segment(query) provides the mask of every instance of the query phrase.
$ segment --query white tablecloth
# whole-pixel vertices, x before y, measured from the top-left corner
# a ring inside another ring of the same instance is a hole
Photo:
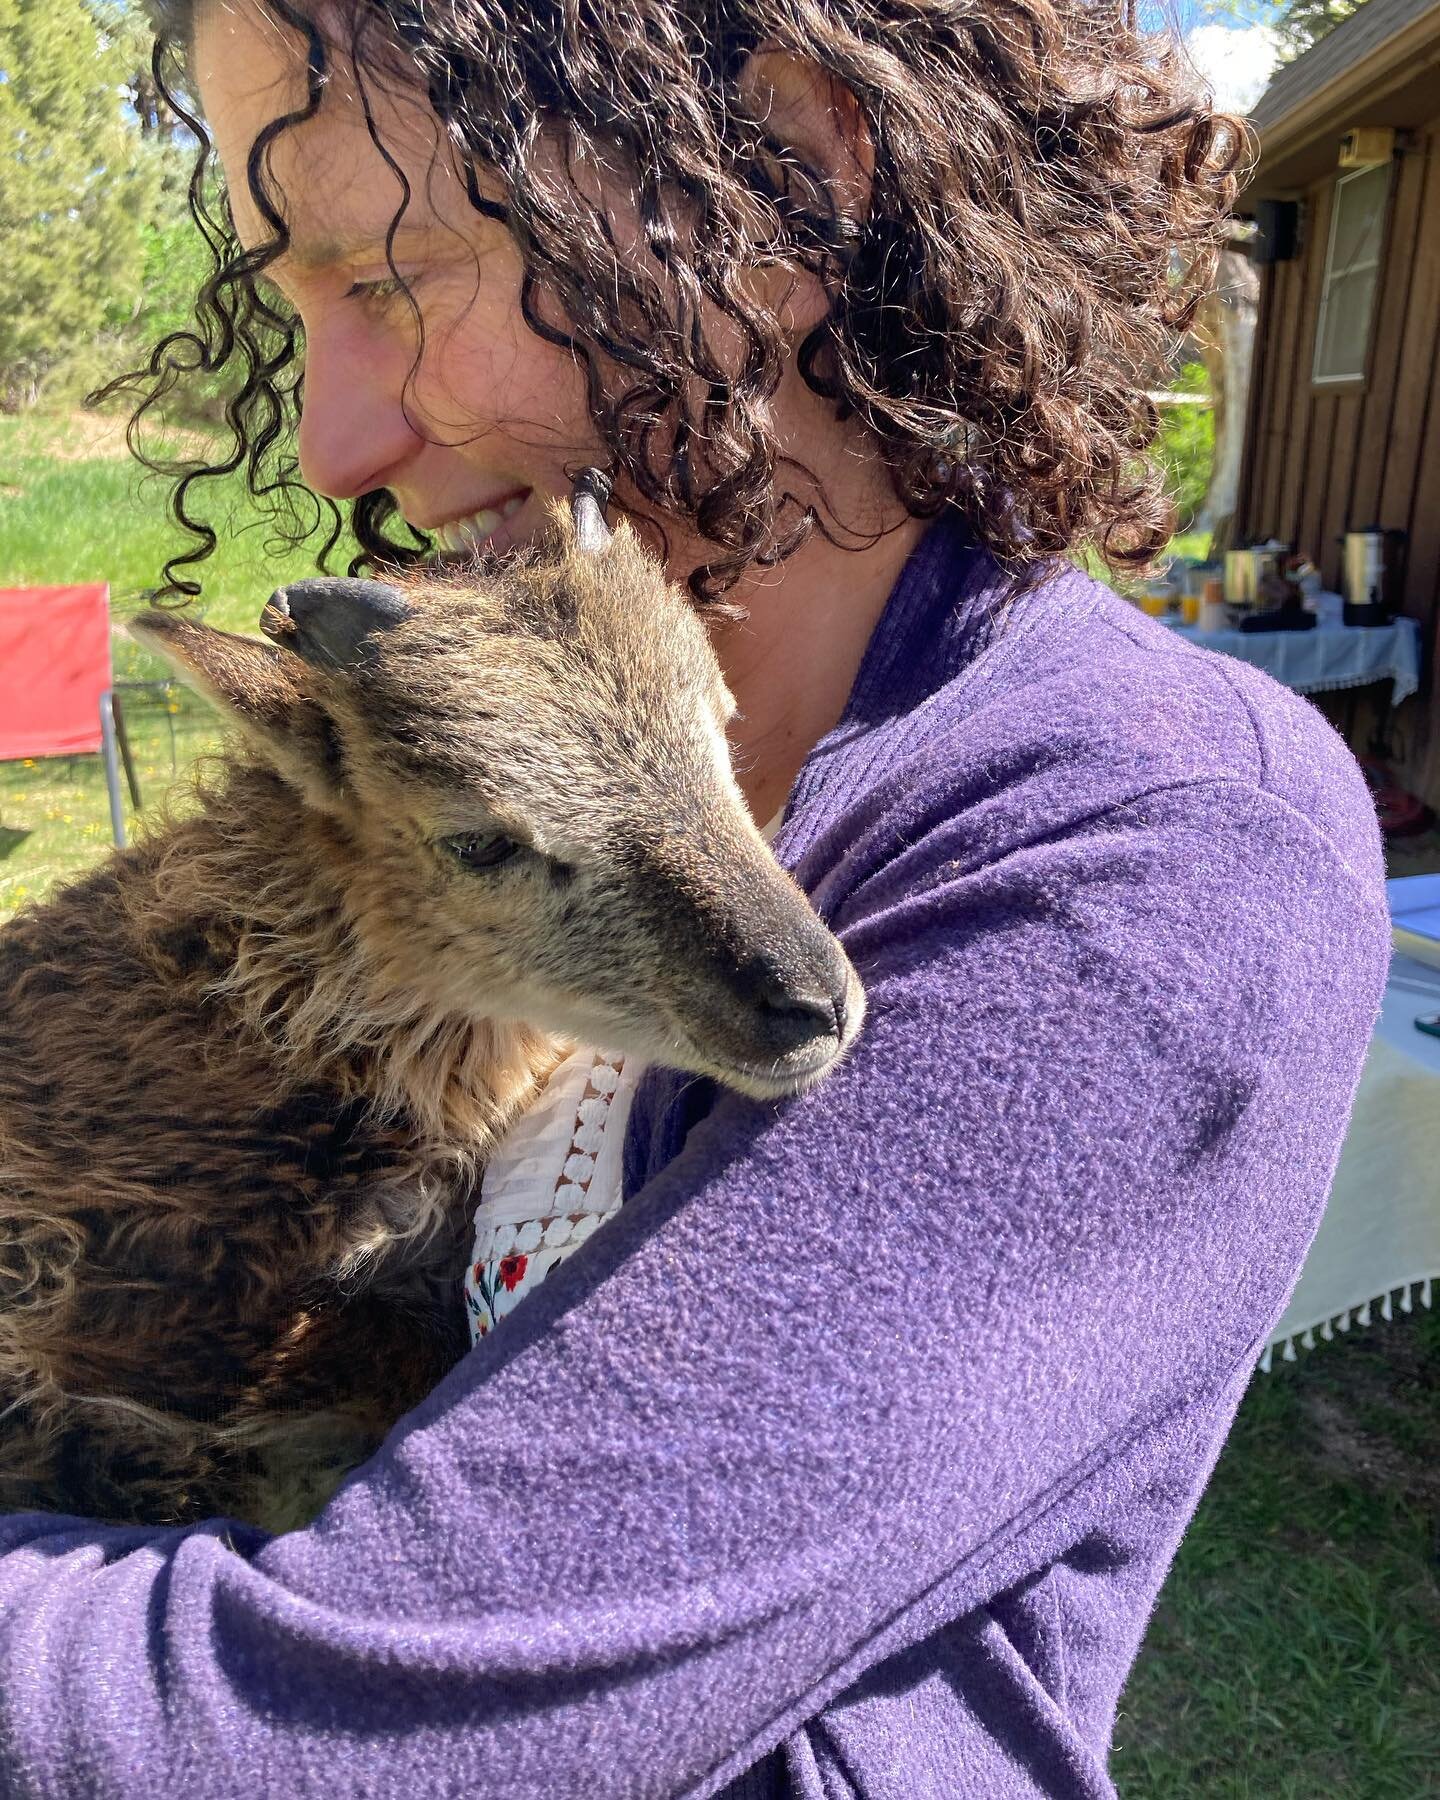
[[[1411,1311],[1417,1302],[1428,1305],[1440,1281],[1440,1040],[1417,1031],[1413,1021],[1418,1014],[1440,1013],[1440,969],[1399,953],[1393,958],[1381,1016],[1372,1039],[1330,1200],[1292,1299],[1260,1363],[1267,1369],[1277,1348],[1288,1361],[1319,1338],[1372,1322],[1372,1308],[1388,1319],[1396,1309]],[[1428,883],[1440,888],[1440,876],[1406,878],[1390,884],[1392,910],[1401,911],[1398,896]]]
[[[1385,679],[1392,681],[1392,705],[1397,705],[1418,688],[1420,669],[1420,629],[1416,620],[1402,616],[1386,626],[1362,627],[1323,623],[1308,631],[1242,632],[1235,630],[1202,633],[1197,626],[1173,625],[1174,630],[1188,641],[1237,658],[1259,668],[1295,691],[1309,693],[1358,686]]]

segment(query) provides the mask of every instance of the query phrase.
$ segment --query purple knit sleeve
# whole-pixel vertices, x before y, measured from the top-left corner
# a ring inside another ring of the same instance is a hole
[[[1385,925],[1374,884],[1353,874],[1305,819],[1254,785],[1200,780],[1144,794],[1056,836],[1023,817],[999,852],[936,791],[840,906],[838,923],[871,997],[868,1026],[847,1064],[815,1092],[778,1108],[724,1097],[667,1167],[461,1366],[307,1530],[268,1543],[216,1527],[144,1535],[31,1517],[0,1522],[0,1792],[7,1796],[462,1795],[630,1797],[717,1794],[883,1656],[985,1603],[1095,1522],[1146,1504],[1114,1475],[1121,1449],[1243,1373],[1284,1301],[1323,1202],[1384,974]]]

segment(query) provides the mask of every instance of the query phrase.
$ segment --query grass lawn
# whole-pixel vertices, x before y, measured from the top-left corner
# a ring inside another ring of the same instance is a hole
[[[1166,1586],[1121,1707],[1113,1770],[1123,1800],[1417,1800],[1440,1793],[1440,1366],[1440,1309],[1416,1312],[1336,1339],[1256,1377]]]
[[[0,587],[105,580],[111,585],[112,613],[118,622],[145,606],[144,592],[159,586],[164,560],[186,541],[165,515],[165,484],[134,466],[124,450],[121,419],[77,412],[62,417],[34,413],[0,419]],[[93,756],[0,764],[0,923],[27,897],[41,897],[56,881],[86,869],[112,842],[102,762]],[[230,630],[254,632],[266,597],[281,582],[314,572],[312,556],[279,548],[249,506],[241,480],[233,478],[203,485],[200,507],[221,533],[216,552],[198,569],[204,592],[193,605],[210,622]],[[121,696],[144,799],[156,798],[174,775],[220,742],[213,713],[177,682],[166,693],[140,692]],[[116,681],[151,681],[168,674],[166,667],[118,632],[113,640]]]
[[[1256,1379],[1163,1595],[1120,1713],[1114,1769],[1123,1800],[1421,1800],[1440,1791],[1440,1309],[1350,1334]],[[115,436],[87,420],[0,419],[0,585],[108,578],[121,618],[157,578],[171,541],[157,485],[141,496]],[[104,855],[109,839],[105,789],[98,757],[0,765],[0,915]],[[144,789],[159,794],[177,770],[218,741],[212,716],[181,688],[132,701],[127,711]],[[278,582],[310,571],[305,557],[274,560],[256,530],[229,539],[205,570],[204,616],[230,629],[253,630],[265,597]],[[160,674],[135,647],[117,645],[117,677],[135,679]]]

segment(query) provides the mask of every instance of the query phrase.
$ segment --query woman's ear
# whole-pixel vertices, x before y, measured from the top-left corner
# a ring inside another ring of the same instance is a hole
[[[869,213],[875,166],[874,142],[862,107],[848,87],[807,58],[782,50],[759,50],[748,56],[737,84],[752,114],[776,142],[790,150],[824,182],[837,215],[861,226]],[[818,281],[807,273],[790,267],[755,270],[753,279],[762,299],[778,313],[788,333],[804,335],[825,317],[829,303]]]

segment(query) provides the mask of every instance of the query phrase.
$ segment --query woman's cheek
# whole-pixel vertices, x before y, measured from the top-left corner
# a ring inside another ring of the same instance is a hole
[[[469,305],[456,308],[433,329],[427,317],[425,352],[415,380],[415,398],[429,416],[455,424],[507,426],[521,424],[572,445],[591,440],[584,376],[576,359],[532,333],[520,315],[517,286],[513,305],[499,304],[484,292]]]

